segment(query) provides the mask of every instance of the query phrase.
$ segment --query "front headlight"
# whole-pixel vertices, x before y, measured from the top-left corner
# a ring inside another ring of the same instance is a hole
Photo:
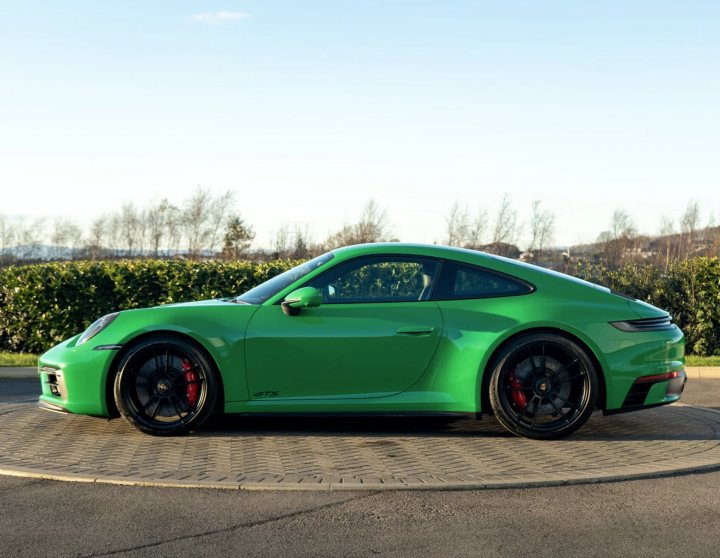
[[[78,346],[86,342],[95,336],[107,327],[119,314],[119,312],[115,312],[104,316],[93,323],[82,333],[76,344]]]

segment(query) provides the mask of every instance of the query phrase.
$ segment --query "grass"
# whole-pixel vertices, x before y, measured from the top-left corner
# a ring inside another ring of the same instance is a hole
[[[13,353],[0,351],[0,366],[15,367],[33,367],[37,366],[37,355],[26,353]],[[692,355],[686,355],[686,366],[698,367],[699,366],[720,366],[720,356],[714,356],[704,357]]]
[[[38,356],[30,353],[13,353],[0,351],[0,366],[11,367],[36,367]]]
[[[720,366],[720,356],[712,356],[704,357],[692,355],[686,355],[686,366],[690,366],[694,367],[701,366]]]

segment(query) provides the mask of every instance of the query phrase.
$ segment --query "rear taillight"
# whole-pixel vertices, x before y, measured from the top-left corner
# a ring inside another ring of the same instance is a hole
[[[662,317],[652,318],[646,318],[633,320],[617,321],[610,322],[611,325],[622,331],[633,332],[664,331],[674,329],[671,316],[667,315]]]
[[[674,371],[665,373],[646,376],[641,377],[636,380],[635,383],[640,383],[655,382],[664,380],[668,380],[676,378],[680,375],[680,371]]]

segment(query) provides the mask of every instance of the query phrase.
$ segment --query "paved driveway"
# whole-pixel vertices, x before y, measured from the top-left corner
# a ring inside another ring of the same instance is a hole
[[[720,468],[720,413],[682,404],[606,417],[597,412],[579,432],[562,440],[537,442],[510,435],[490,416],[478,421],[429,418],[334,418],[220,417],[188,437],[158,438],[138,433],[124,419],[109,420],[85,416],[52,414],[37,408],[33,403],[1,403],[0,408],[0,473],[69,480],[149,485],[255,489],[334,490],[429,488],[488,488],[556,485],[637,478]]]
[[[519,556],[718,556],[717,526],[720,522],[720,472],[595,485],[472,491],[368,492],[255,492],[113,486],[0,477],[0,546],[3,556],[197,556],[217,555],[278,556]],[[689,383],[685,402],[720,407],[720,381]],[[9,394],[9,386],[0,382],[0,394]],[[16,389],[15,395],[29,396],[27,389]]]

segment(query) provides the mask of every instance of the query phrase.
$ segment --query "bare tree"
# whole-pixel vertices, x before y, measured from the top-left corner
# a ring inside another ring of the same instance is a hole
[[[685,211],[681,219],[681,229],[683,241],[683,246],[684,258],[687,259],[694,249],[694,243],[696,238],[698,226],[700,221],[700,209],[698,201],[690,201],[687,206]]]
[[[326,242],[327,246],[331,248],[356,244],[379,242],[388,240],[389,219],[385,210],[380,208],[376,202],[371,199],[364,207],[359,221],[352,225],[345,225],[338,231],[329,237]]]
[[[222,229],[227,223],[236,218],[233,214],[235,201],[235,193],[231,191],[226,192],[214,198],[211,197],[210,203],[208,209],[208,241],[207,245],[208,249],[211,253],[215,251],[216,246],[222,234]],[[255,237],[253,231],[251,240]]]
[[[375,200],[371,199],[364,206],[360,221],[356,224],[355,229],[356,243],[366,243],[379,242],[387,239],[388,234],[389,222],[386,210],[380,208]]]
[[[208,191],[200,187],[198,187],[192,197],[186,201],[182,216],[182,227],[184,231],[189,255],[194,258],[198,257],[203,249],[207,244],[209,236],[209,231],[207,226],[209,218],[208,208],[209,208],[211,197]]]
[[[214,254],[220,240],[224,239],[223,230],[234,211],[234,193],[230,191],[215,197],[206,189],[198,187],[190,198],[186,201],[178,224],[184,235],[189,255],[195,258],[199,257],[204,250]]]
[[[75,223],[67,219],[61,218],[55,220],[53,233],[51,237],[51,241],[53,245],[55,258],[65,258],[68,254],[71,259],[75,259],[82,244],[82,229]]]
[[[356,239],[353,226],[346,224],[340,229],[328,237],[325,243],[326,247],[328,250],[344,246],[354,245],[359,243]]]
[[[510,196],[505,193],[497,211],[493,228],[491,249],[498,252],[505,252],[504,246],[509,246],[515,243],[519,232],[519,228],[517,218],[517,211],[513,208]]]
[[[444,243],[449,246],[463,246],[466,239],[469,235],[468,232],[470,227],[469,222],[469,216],[466,208],[462,208],[457,200],[451,207],[446,217],[446,235]]]
[[[112,249],[113,254],[117,257],[121,255],[121,246],[123,241],[121,216],[118,214],[113,214],[108,218],[106,230],[107,246]]]
[[[135,230],[136,234],[136,248],[137,254],[142,258],[146,252],[146,246],[148,227],[147,210],[139,210],[137,216],[137,225]]]
[[[11,256],[8,252],[14,241],[16,236],[16,232],[9,219],[4,215],[0,214],[0,264],[7,260],[11,260]]]
[[[541,226],[538,238],[538,249],[541,256],[545,248],[555,240],[555,213],[547,212]]]
[[[555,214],[548,210],[540,210],[541,200],[535,200],[532,204],[532,212],[530,224],[531,234],[531,241],[528,247],[528,252],[538,251],[538,256],[542,254],[543,248],[554,239],[555,227]]]
[[[483,209],[479,209],[474,220],[469,225],[467,239],[465,243],[465,248],[476,249],[481,247],[488,223],[487,211]]]
[[[27,225],[21,219],[17,224],[16,241],[18,245],[18,257],[22,260],[32,260],[40,258],[41,254],[41,248],[42,238],[39,233],[42,229],[43,223],[38,220]]]
[[[610,225],[610,230],[602,233],[597,241],[603,246],[606,261],[609,266],[614,268],[620,266],[624,258],[626,253],[636,238],[637,232],[634,222],[631,216],[627,211],[618,209],[612,214]]]
[[[167,248],[166,255],[169,256],[176,254],[180,251],[180,246],[182,242],[183,233],[182,218],[183,213],[176,205],[168,204],[165,217],[165,227],[167,242]]]
[[[140,222],[140,217],[133,203],[131,202],[125,202],[122,206],[118,218],[119,234],[122,239],[123,246],[125,249],[125,256],[132,257],[140,242],[139,236]]]
[[[296,224],[294,231],[294,239],[290,256],[295,259],[304,259],[310,257],[314,251],[318,251],[318,247],[314,245],[307,225]]]
[[[505,194],[497,211],[494,225],[492,243],[511,243],[515,240],[517,225],[517,211],[512,206],[510,196]]]
[[[663,215],[661,219],[659,234],[665,250],[664,259],[664,270],[667,271],[669,263],[671,259],[671,253],[672,241],[675,230],[674,227],[674,221],[667,216]]]
[[[65,246],[67,241],[66,236],[66,230],[62,219],[56,219],[54,223],[54,228],[50,240],[53,246],[52,250],[54,259],[58,259],[62,258]]]
[[[171,205],[167,199],[163,199],[160,203],[148,209],[144,214],[148,239],[150,248],[155,258],[159,256],[163,241],[168,233],[168,221],[170,217]]]
[[[106,237],[106,230],[107,218],[104,216],[100,216],[93,221],[90,227],[86,243],[86,250],[89,256],[93,261],[99,258],[103,249],[103,242]]]
[[[633,237],[637,232],[632,216],[626,210],[615,210],[611,219],[611,232],[613,240],[618,240],[624,237]]]
[[[607,231],[603,231],[598,235],[597,242],[599,244],[604,245],[613,241],[612,232],[605,230]]]
[[[487,212],[483,209],[478,209],[475,218],[471,219],[468,209],[460,206],[459,202],[455,202],[448,212],[446,219],[446,236],[444,240],[445,245],[462,247],[472,249],[477,249],[482,245],[483,239],[488,223]]]
[[[275,233],[273,244],[273,249],[277,258],[284,258],[288,255],[290,244],[290,232],[287,224],[283,224]]]
[[[708,223],[706,227],[706,239],[710,245],[710,255],[716,256],[720,255],[720,228],[717,224],[714,213],[711,212],[708,219]]]
[[[49,234],[50,255],[55,258],[77,257],[83,251],[89,258],[96,259],[103,254],[130,257],[145,256],[150,251],[154,257],[159,257],[163,251],[166,256],[178,253],[184,240],[187,244],[187,250],[191,256],[198,257],[205,252],[220,253],[227,232],[226,228],[229,221],[235,214],[233,209],[234,193],[229,192],[216,196],[199,187],[184,203],[181,210],[165,199],[145,208],[136,206],[132,201],[125,202],[118,211],[98,218],[89,226],[87,239],[83,242],[83,230],[76,224],[64,218],[57,218]],[[7,218],[0,216],[0,256],[12,239],[25,247],[18,251],[18,256],[31,258],[46,257],[41,248],[42,239],[37,232],[47,227],[39,227],[34,231],[21,221],[13,228]],[[250,226],[245,224],[245,233],[254,235]]]

